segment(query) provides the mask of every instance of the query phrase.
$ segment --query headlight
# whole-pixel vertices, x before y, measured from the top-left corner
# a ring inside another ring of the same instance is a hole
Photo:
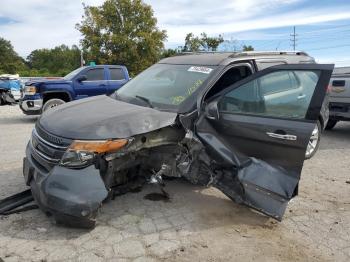
[[[24,94],[27,95],[32,95],[36,94],[36,90],[37,91],[35,86],[25,86],[24,90]]]
[[[76,140],[71,144],[63,156],[60,162],[60,165],[72,168],[82,168],[90,165],[94,163],[95,156],[99,154],[114,152],[118,151],[122,148],[128,143],[128,139],[119,139],[117,140],[93,141],[80,141]]]

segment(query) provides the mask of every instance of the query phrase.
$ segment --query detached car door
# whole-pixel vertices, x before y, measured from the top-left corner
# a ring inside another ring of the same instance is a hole
[[[274,66],[259,72],[227,88],[205,103],[205,110],[200,116],[196,124],[196,134],[206,147],[207,152],[213,160],[213,168],[217,175],[214,181],[213,185],[222,191],[229,197],[238,202],[243,203],[276,219],[281,220],[288,203],[298,192],[298,185],[308,143],[317,121],[334,65],[306,64]]]

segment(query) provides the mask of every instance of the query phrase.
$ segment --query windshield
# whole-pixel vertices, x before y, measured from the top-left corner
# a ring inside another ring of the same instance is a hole
[[[117,96],[121,98],[134,98],[137,100],[143,100],[143,105],[147,104],[152,107],[173,109],[177,109],[182,102],[186,100],[189,96],[197,90],[210,75],[216,67],[214,66],[199,66],[185,65],[163,64],[156,64],[151,67],[136,77],[136,78],[129,82],[117,91]]]
[[[69,80],[71,80],[84,69],[85,69],[85,67],[81,67],[77,69],[66,75],[63,79],[71,81]]]

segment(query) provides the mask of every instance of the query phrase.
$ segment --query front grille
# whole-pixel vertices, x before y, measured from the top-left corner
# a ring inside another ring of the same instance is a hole
[[[33,156],[40,164],[48,169],[54,165],[59,163],[60,160],[68,147],[70,143],[67,143],[66,139],[60,138],[47,133],[42,130],[42,129],[38,132],[39,129],[35,128],[33,131],[31,139],[31,146],[34,152]]]

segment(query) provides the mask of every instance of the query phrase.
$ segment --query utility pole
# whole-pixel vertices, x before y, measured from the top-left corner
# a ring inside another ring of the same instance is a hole
[[[85,62],[83,56],[83,50],[81,50],[80,57],[80,62],[82,68],[85,64]]]
[[[296,49],[297,43],[296,45],[297,39],[295,38],[299,35],[296,34],[296,28],[294,25],[293,30],[293,34],[291,34],[292,39],[291,40],[294,52]]]

